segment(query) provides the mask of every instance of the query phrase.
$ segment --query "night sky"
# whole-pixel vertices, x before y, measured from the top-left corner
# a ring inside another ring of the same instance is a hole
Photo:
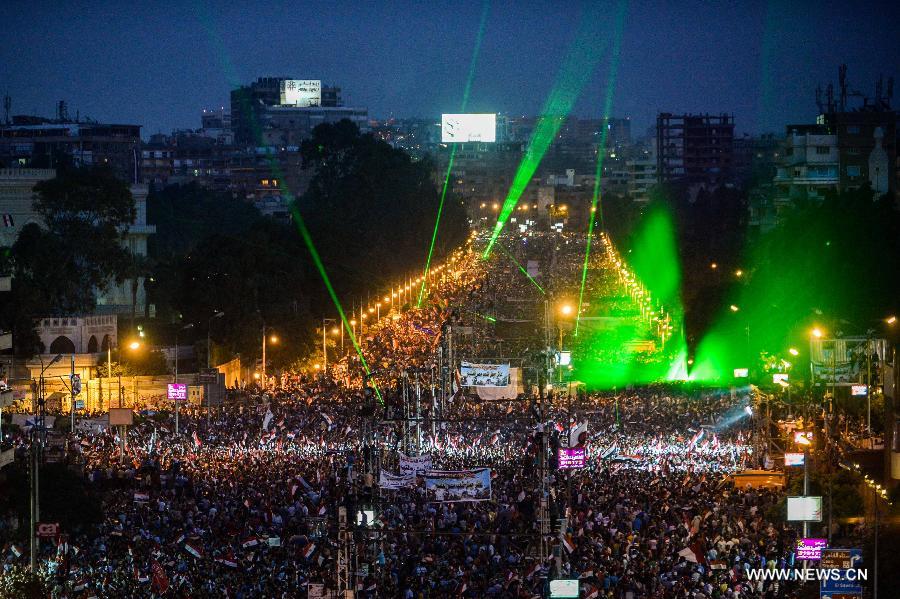
[[[7,0],[0,14],[0,93],[13,96],[13,114],[34,113],[52,117],[57,99],[66,99],[70,110],[103,121],[142,124],[144,135],[198,126],[200,109],[227,105],[230,88],[264,75],[317,79],[341,86],[348,104],[368,107],[371,117],[431,116],[458,111],[484,3],[480,2],[157,2],[44,2]],[[814,88],[835,81],[839,63],[848,63],[850,86],[872,96],[876,74],[900,76],[900,13],[895,2],[679,2],[641,2],[628,4],[611,115],[632,117],[634,134],[642,134],[660,111],[727,112],[735,114],[738,132],[782,132],[787,122],[811,122],[815,118]],[[532,115],[540,111],[584,11],[575,2],[496,2],[491,2],[468,110]],[[575,106],[578,116],[600,116],[608,80],[608,51]],[[612,35],[617,5],[610,3],[606,35]]]

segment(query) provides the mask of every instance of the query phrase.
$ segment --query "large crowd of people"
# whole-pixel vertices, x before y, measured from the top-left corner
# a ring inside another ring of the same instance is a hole
[[[348,548],[358,598],[545,598],[549,578],[579,579],[582,597],[718,599],[791,596],[800,587],[750,581],[746,570],[793,565],[798,530],[774,515],[783,496],[779,489],[736,487],[729,475],[763,463],[747,418],[724,418],[747,402],[743,396],[657,386],[598,393],[528,390],[517,400],[490,402],[459,391],[434,400],[435,385],[422,388],[421,419],[413,442],[398,379],[410,367],[434,366],[436,349],[448,327],[456,330],[457,356],[489,356],[501,351],[489,328],[504,304],[523,296],[516,272],[462,251],[430,289],[428,305],[392,314],[361,334],[360,345],[370,372],[365,372],[358,355],[349,354],[326,374],[285,376],[249,391],[210,415],[191,408],[181,411],[178,435],[169,411],[144,411],[127,430],[124,447],[118,429],[68,434],[67,461],[102,501],[103,521],[41,543],[39,566],[51,574],[54,597],[224,597],[242,599],[304,597],[337,589],[340,554]],[[401,452],[430,455],[434,470],[490,469],[490,500],[433,501],[422,484],[422,472],[410,485],[391,490],[379,487],[379,471],[397,475]],[[0,563],[4,570],[28,563],[28,537],[9,513],[0,515]],[[587,450],[584,468],[560,470],[556,450],[573,445]],[[31,437],[23,429],[10,436],[24,462]],[[505,340],[506,354],[528,352],[528,339]],[[542,307],[515,313],[514,320],[538,319]],[[342,540],[339,513],[349,513],[348,540]]]

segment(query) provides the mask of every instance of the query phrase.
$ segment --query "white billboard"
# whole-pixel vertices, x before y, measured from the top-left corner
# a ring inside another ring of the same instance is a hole
[[[822,496],[789,496],[787,499],[787,521],[805,521],[822,522]]]
[[[280,105],[301,106],[299,107],[319,106],[321,103],[321,80],[282,80],[280,86]]]
[[[471,113],[469,114],[443,114],[441,123],[442,143],[484,142],[491,143],[496,142],[496,113]]]

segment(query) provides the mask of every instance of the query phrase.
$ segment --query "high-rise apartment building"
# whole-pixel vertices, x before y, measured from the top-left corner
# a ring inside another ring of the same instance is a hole
[[[717,185],[730,180],[733,176],[733,160],[734,118],[729,115],[690,114],[676,115],[669,113],[660,113],[657,118],[657,165],[658,177],[661,182],[682,181],[693,184],[698,183]]]

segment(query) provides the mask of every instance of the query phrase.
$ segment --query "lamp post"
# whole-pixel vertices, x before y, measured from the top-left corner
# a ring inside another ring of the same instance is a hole
[[[327,327],[330,324],[334,324],[335,320],[333,319],[327,319],[323,318],[322,323],[322,330],[323,352],[323,374],[327,374]]]
[[[213,320],[224,316],[224,312],[219,311],[212,316],[208,319],[207,338],[207,368],[210,368],[211,358],[211,328]]]
[[[40,357],[42,368],[36,389],[39,394],[37,409],[34,422],[31,428],[31,461],[30,510],[31,522],[30,545],[30,566],[33,571],[37,569],[37,554],[39,543],[37,535],[37,523],[40,519],[39,510],[39,470],[43,445],[46,433],[45,426],[44,372],[62,358],[62,354],[57,354],[46,366]]]
[[[206,362],[208,370],[210,368],[211,358],[211,328],[213,320],[224,316],[224,312],[218,311],[208,319],[207,336],[207,358]],[[204,383],[204,394],[207,400],[207,426],[210,427],[211,411],[211,399],[209,395],[209,387],[208,383]]]
[[[264,387],[267,381],[266,374],[266,359],[267,337],[267,333],[269,329],[263,323],[262,334],[262,383]],[[274,335],[271,338],[271,343],[278,343],[278,337]]]
[[[176,331],[175,340],[175,357],[174,380],[174,384],[178,385],[178,371],[179,351],[178,338],[181,331],[190,329],[194,327],[194,323],[189,323]],[[175,435],[179,434],[179,399],[173,399],[175,406]]]

